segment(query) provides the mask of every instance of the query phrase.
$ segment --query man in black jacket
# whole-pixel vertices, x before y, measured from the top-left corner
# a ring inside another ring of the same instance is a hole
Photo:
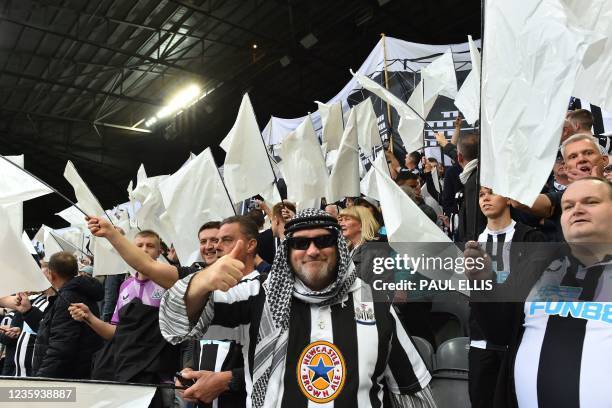
[[[51,256],[45,275],[57,292],[57,296],[53,296],[49,300],[50,304],[44,313],[31,306],[26,295],[20,292],[18,309],[22,312],[25,321],[38,333],[33,356],[33,370],[35,375],[41,377],[81,379],[90,377],[91,370],[92,354],[102,346],[102,339],[88,326],[71,318],[68,308],[71,303],[85,303],[93,313],[99,316],[98,301],[102,300],[104,293],[102,285],[93,278],[85,276],[77,276],[78,270],[77,260],[73,255],[67,252],[59,252]]]
[[[459,219],[456,240],[464,242],[477,239],[479,232],[483,230],[486,224],[486,219],[479,208],[478,201],[478,190],[479,186],[478,173],[478,166],[479,135],[472,133],[462,134],[458,138],[458,142],[456,148],[450,143],[444,147],[444,153],[458,162],[462,169],[459,178],[463,187],[459,201]]]
[[[510,200],[505,197],[496,194],[489,188],[481,187],[479,194],[479,207],[487,219],[487,225],[478,238],[478,242],[485,247],[487,254],[492,260],[493,271],[497,283],[503,283],[511,273],[520,273],[531,258],[529,252],[532,247],[530,243],[541,242],[545,240],[543,233],[536,229],[511,219]],[[470,400],[473,408],[488,408],[492,406],[499,371],[506,352],[506,344],[499,344],[489,341],[482,331],[471,312],[470,317],[469,385]]]

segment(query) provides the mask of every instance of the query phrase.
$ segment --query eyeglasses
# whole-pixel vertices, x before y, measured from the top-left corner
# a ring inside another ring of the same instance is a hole
[[[606,166],[603,170],[603,173],[608,173],[612,172],[612,165],[610,165]]]
[[[314,237],[293,237],[287,238],[287,241],[289,248],[299,250],[307,250],[312,242],[319,249],[331,247],[336,245],[337,241],[337,237],[334,233],[325,235]]]

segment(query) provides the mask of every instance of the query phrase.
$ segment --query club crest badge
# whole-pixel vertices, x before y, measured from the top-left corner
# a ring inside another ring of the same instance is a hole
[[[368,325],[373,325],[376,323],[374,311],[373,307],[371,302],[364,302],[357,305],[354,310],[356,322],[361,324]]]
[[[317,403],[325,403],[334,400],[341,392],[344,385],[346,374],[346,368],[343,356],[339,350],[334,344],[324,341],[317,341],[306,346],[299,358],[297,366],[297,371],[298,383],[303,394],[310,400]]]
[[[157,288],[153,293],[152,292],[151,299],[156,300],[160,299],[163,297],[164,291],[161,289]]]

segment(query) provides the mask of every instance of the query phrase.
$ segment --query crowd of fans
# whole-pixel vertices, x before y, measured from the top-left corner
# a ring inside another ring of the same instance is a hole
[[[437,344],[428,319],[431,304],[427,300],[411,303],[411,294],[404,291],[372,293],[373,259],[394,254],[387,237],[384,209],[371,197],[349,197],[341,202],[322,203],[321,208],[297,211],[294,203],[284,200],[269,207],[262,200],[246,214],[203,224],[198,233],[200,262],[181,266],[171,244],[169,248],[154,230],[139,231],[132,242],[102,217],[92,216],[87,219],[91,234],[110,243],[136,273],[93,278],[91,264],[97,260],[61,251],[40,264],[51,288],[41,293],[22,292],[0,299],[0,306],[6,308],[0,327],[3,376],[91,379],[160,385],[150,406],[197,406],[238,407],[287,406],[291,403],[335,401],[340,406],[372,406],[436,407],[429,383],[432,378],[409,336],[417,335]],[[532,207],[501,196],[479,184],[479,135],[461,131],[461,117],[449,142],[441,133],[435,137],[450,162],[445,164],[411,151],[402,164],[392,152],[386,152],[391,177],[420,210],[466,252],[465,256],[487,258],[486,268],[465,273],[471,280],[493,280],[494,290],[473,293],[470,321],[469,392],[472,407],[513,406],[602,406],[611,399],[594,392],[579,377],[588,369],[604,378],[611,365],[610,320],[588,320],[586,327],[576,314],[547,314],[529,313],[528,306],[539,288],[549,283],[580,288],[574,300],[592,302],[607,301],[603,280],[612,273],[612,168],[607,155],[591,132],[592,118],[586,109],[568,112],[554,169]],[[533,243],[555,242],[567,252],[547,253]],[[512,292],[512,302],[490,301]],[[387,280],[397,280],[402,271],[390,271]],[[590,332],[604,329],[607,334],[598,337]],[[547,269],[551,261],[563,266]],[[608,363],[591,361],[603,357]]]

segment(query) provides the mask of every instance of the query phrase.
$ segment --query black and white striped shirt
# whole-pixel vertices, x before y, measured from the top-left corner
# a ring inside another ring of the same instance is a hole
[[[277,400],[280,405],[295,408],[321,406],[316,403],[330,394],[335,397],[326,402],[328,407],[381,407],[383,403],[383,385],[393,393],[411,394],[427,387],[431,376],[392,307],[388,304],[368,302],[364,299],[371,299],[371,288],[358,278],[354,288],[341,303],[328,306],[305,303],[294,297],[292,302],[288,346]],[[252,369],[257,335],[266,293],[261,286],[264,278],[252,273],[227,292],[214,291],[196,325],[192,326],[187,317],[184,297],[192,275],[180,280],[164,295],[160,308],[160,329],[167,341],[176,344],[188,339],[200,338],[210,324],[239,328],[245,365],[245,379],[247,391],[247,406],[251,405]]]
[[[507,278],[510,272],[510,249],[512,240],[515,232],[516,222],[513,220],[509,225],[501,230],[496,231],[490,230],[487,226],[478,238],[478,242],[485,246],[485,250],[492,260],[492,268],[497,277],[497,283],[503,283]],[[482,349],[487,349],[488,344],[481,332],[479,327],[475,327],[476,322],[471,322],[471,335],[470,346]],[[495,349],[499,349],[499,346],[493,346],[489,345]]]
[[[25,377],[33,375],[32,368],[32,362],[34,349],[34,345],[36,340],[36,333],[24,320],[22,330],[18,339],[15,355],[16,377]],[[43,312],[45,311],[49,304],[47,296],[42,294],[28,296],[32,306]]]
[[[612,399],[612,389],[609,385],[609,379],[612,374],[612,302],[608,302],[612,294],[612,259],[587,267],[572,258],[566,257],[551,263],[531,290],[524,305],[524,331],[520,340],[514,366],[515,390],[518,403],[520,407],[581,407],[585,408],[610,407]]]

